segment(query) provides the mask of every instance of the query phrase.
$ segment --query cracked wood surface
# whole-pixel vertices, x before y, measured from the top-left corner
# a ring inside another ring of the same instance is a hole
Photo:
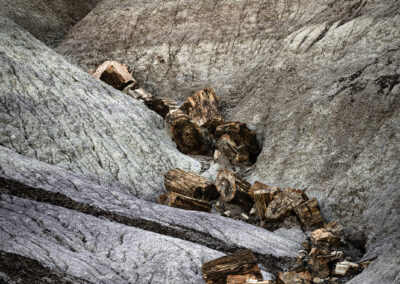
[[[93,78],[68,62],[6,18],[0,16],[0,60],[1,64],[0,77],[0,145],[16,150],[20,154],[79,173],[92,174],[93,178],[100,180],[117,180],[129,187],[132,194],[145,199],[154,200],[163,192],[163,174],[174,167],[198,173],[201,167],[199,162],[180,153],[168,135],[161,118],[138,101]]]

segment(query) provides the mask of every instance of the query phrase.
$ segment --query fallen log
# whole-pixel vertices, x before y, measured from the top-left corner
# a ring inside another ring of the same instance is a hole
[[[166,193],[160,196],[158,200],[159,204],[166,205],[172,207],[188,210],[202,211],[206,212],[210,212],[212,207],[210,203],[206,201],[192,198],[173,192],[166,192]]]
[[[213,88],[207,87],[188,98],[180,107],[179,109],[189,116],[201,127],[206,124],[211,126],[219,122],[223,122],[224,120],[218,109],[218,99]]]
[[[164,184],[167,190],[181,194],[192,198],[210,201],[211,200],[218,198],[219,194],[214,184],[211,183],[204,178],[196,174],[184,171],[180,169],[174,169],[167,172],[164,176]]]
[[[238,177],[231,172],[225,169],[220,169],[216,179],[215,185],[218,191],[221,196],[222,200],[229,203],[230,202],[239,205],[246,210],[250,211],[254,203],[251,197],[248,192],[251,186],[248,182]]]
[[[204,278],[207,284],[223,284],[227,283],[227,277],[230,275],[244,275],[249,274],[255,276],[255,278],[259,280],[263,280],[263,278],[255,258],[251,250],[246,250],[229,255],[219,258],[203,264],[202,269],[203,278]]]
[[[136,83],[132,75],[128,70],[127,66],[118,62],[114,61],[106,61],[98,67],[92,74],[92,76],[101,80],[119,90],[123,90],[126,86],[130,85],[132,88]]]
[[[166,117],[166,121],[169,125],[172,136],[178,148],[182,153],[186,154],[199,155],[207,153],[207,149],[205,145],[205,140],[201,130],[197,123],[193,121],[190,117],[179,110],[178,110],[167,113],[169,114]]]

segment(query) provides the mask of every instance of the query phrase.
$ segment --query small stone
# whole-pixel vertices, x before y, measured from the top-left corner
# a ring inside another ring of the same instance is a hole
[[[249,216],[244,213],[241,214],[241,215],[245,220],[249,220]]]
[[[255,215],[256,213],[256,208],[257,207],[253,206],[249,213],[251,215]]]
[[[215,150],[214,155],[214,160],[218,160],[221,155],[221,152],[219,150]]]
[[[313,279],[313,283],[323,283],[324,280],[318,277],[316,277]]]
[[[229,218],[231,211],[228,210],[224,212],[224,215],[228,216]]]
[[[338,275],[343,276],[351,274],[355,272],[359,269],[359,265],[355,263],[347,261],[342,261],[344,262],[338,262],[335,267],[334,272],[335,275]]]
[[[125,87],[129,85],[133,87],[136,83],[132,75],[128,70],[127,66],[118,62],[114,61],[106,61],[98,67],[92,74],[92,76],[101,80],[117,89],[122,91]]]
[[[291,271],[293,272],[280,272],[278,276],[278,283],[287,284],[305,284],[312,283],[312,277],[311,273],[307,271],[303,272],[295,272]]]
[[[326,229],[322,228],[323,229],[318,229],[312,232],[311,235],[311,241],[313,245],[322,251],[328,252],[329,251],[333,248],[335,248],[339,247],[340,243],[340,239],[335,235]]]

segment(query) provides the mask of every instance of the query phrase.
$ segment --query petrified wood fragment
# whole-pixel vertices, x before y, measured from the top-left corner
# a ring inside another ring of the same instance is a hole
[[[246,146],[249,153],[252,159],[254,159],[257,157],[261,150],[257,140],[255,132],[247,128],[246,123],[236,122],[230,122],[217,126],[214,135],[216,139],[221,138],[224,134],[228,134],[233,141],[235,142],[238,147],[242,145]]]
[[[340,238],[336,236],[336,235],[324,228],[323,228],[315,230],[311,234],[311,241],[313,246],[321,250],[322,251],[327,252],[340,246]]]
[[[210,212],[212,207],[210,203],[206,201],[192,198],[173,192],[166,192],[166,193],[160,196],[158,200],[159,204],[166,205],[172,207],[188,210],[202,211],[206,212]]]
[[[144,102],[146,106],[150,109],[154,111],[164,118],[165,118],[167,114],[171,111],[175,110],[179,107],[176,101],[172,99],[168,98],[161,98],[151,97],[151,98],[147,100]]]
[[[245,250],[223,257],[219,258],[203,264],[202,269],[203,278],[204,278],[207,284],[223,284],[227,283],[227,277],[230,275],[245,275],[249,274],[255,276],[255,278],[259,280],[263,280],[260,270],[251,250]]]
[[[252,207],[254,203],[252,198],[248,193],[250,187],[250,183],[238,177],[233,173],[225,169],[220,169],[220,170],[217,176],[215,184],[217,189],[220,194],[223,201],[227,202],[231,202],[239,205],[246,210],[249,211]]]
[[[224,121],[223,117],[220,113],[218,109],[218,99],[213,88],[207,87],[188,98],[180,107],[179,109],[191,117],[200,127],[205,125],[212,126],[213,124],[217,124]]]
[[[136,83],[132,75],[128,70],[127,66],[118,62],[114,61],[106,61],[98,67],[92,74],[92,76],[101,80],[119,90],[123,90],[126,86],[130,85],[132,86]]]
[[[219,194],[214,184],[211,183],[204,178],[196,174],[184,171],[180,169],[174,169],[167,172],[164,176],[164,184],[167,190],[181,194],[190,197],[197,199],[208,200],[212,200],[218,198]]]
[[[294,208],[300,204],[308,199],[306,195],[305,195],[303,191],[290,188],[286,188],[273,197],[274,198],[269,204],[265,213],[265,216],[268,221],[276,222],[293,213]]]
[[[237,163],[248,161],[250,156],[247,147],[244,145],[240,145],[238,146],[235,142],[228,134],[224,134],[218,139],[217,146],[220,151],[221,152],[232,161],[234,161]]]
[[[304,272],[298,272],[300,273],[292,272],[280,272],[278,276],[278,283],[281,284],[311,284],[312,282],[312,276],[310,272],[306,271]]]
[[[316,198],[312,199],[302,203],[294,208],[296,214],[299,218],[301,222],[305,227],[310,228],[321,225],[324,223],[322,216],[320,212],[318,202]]]
[[[174,140],[178,148],[182,153],[187,154],[199,155],[204,154],[208,151],[205,146],[205,140],[202,133],[201,129],[193,119],[179,110],[171,112],[166,116],[166,120],[170,127],[171,132]]]
[[[132,97],[145,103],[146,102],[151,100],[154,99],[153,95],[148,92],[145,90],[141,88],[137,89],[134,89],[124,90],[124,92]]]

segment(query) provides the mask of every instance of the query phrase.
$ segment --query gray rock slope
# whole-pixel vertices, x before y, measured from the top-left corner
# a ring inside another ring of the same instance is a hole
[[[305,189],[308,195],[318,197],[325,218],[343,222],[351,239],[367,249],[366,257],[381,256],[369,270],[354,280],[360,283],[393,282],[400,269],[384,255],[399,253],[400,157],[400,69],[400,2],[392,0],[368,1],[363,0],[349,1],[212,1],[148,1],[124,0],[117,8],[111,0],[106,0],[99,5],[72,30],[57,50],[72,61],[86,68],[91,68],[107,59],[120,60],[135,68],[137,81],[157,95],[174,97],[180,100],[206,85],[213,86],[222,99],[228,118],[247,122],[259,135],[263,148],[250,179],[284,187],[289,186]],[[385,262],[394,272],[388,275],[382,266]]]
[[[83,1],[75,0],[15,0],[11,1],[5,0],[0,0],[0,13],[8,17],[27,30],[37,38],[42,41],[47,45],[53,47],[60,43],[70,28],[80,20],[94,8],[101,0],[87,0]]]
[[[117,180],[129,187],[131,193],[142,198],[155,200],[163,190],[163,174],[172,168],[178,167],[196,172],[200,170],[200,163],[180,153],[165,131],[162,119],[156,114],[148,109],[141,103],[93,78],[78,68],[70,64],[59,55],[45,46],[26,32],[6,18],[0,17],[0,24],[0,126],[0,145],[16,150],[20,154],[79,173],[91,174],[97,180]]]
[[[19,155],[14,151],[0,146],[0,178],[3,182],[12,181],[18,182],[5,187],[0,188],[0,192],[21,197],[28,197],[37,201],[47,202],[85,213],[106,218],[121,223],[168,235],[185,239],[226,252],[243,248],[251,249],[257,253],[275,258],[295,258],[304,239],[300,238],[295,241],[289,240],[290,232],[284,237],[245,223],[217,215],[207,213],[177,209],[142,200],[131,195],[127,187],[116,182],[107,184],[98,184],[91,181],[90,177],[76,174],[60,168]]]
[[[39,261],[45,267],[64,278],[70,278],[84,282],[95,283],[183,283],[203,283],[201,272],[202,263],[223,255],[222,253],[205,247],[182,240],[123,225],[48,204],[10,196],[2,194],[0,201],[0,248],[3,252],[16,254]],[[7,273],[3,274],[0,278],[6,279]]]

